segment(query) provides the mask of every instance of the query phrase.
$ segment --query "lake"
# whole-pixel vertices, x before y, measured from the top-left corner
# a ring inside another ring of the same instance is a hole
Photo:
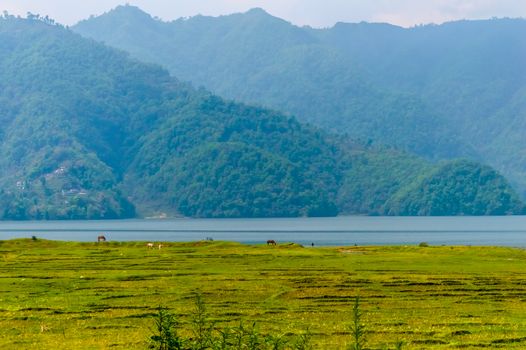
[[[195,219],[139,220],[95,221],[52,221],[0,222],[0,239],[27,238],[34,236],[45,239],[71,241],[95,241],[99,234],[104,234],[109,241],[197,241],[210,237],[216,240],[225,240],[246,243],[263,243],[272,238],[278,242],[294,242],[306,245],[325,246],[358,245],[402,245],[426,242],[432,245],[465,245],[526,247],[526,216],[482,217],[383,217],[343,216],[331,218],[224,219]]]

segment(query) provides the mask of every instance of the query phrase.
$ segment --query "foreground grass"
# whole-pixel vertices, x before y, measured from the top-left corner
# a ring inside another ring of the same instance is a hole
[[[22,240],[0,241],[0,349],[146,349],[158,306],[165,306],[184,318],[192,312],[194,291],[201,291],[209,312],[220,326],[236,326],[241,322],[256,322],[261,331],[279,335],[297,334],[309,329],[315,349],[342,349],[352,341],[350,331],[354,298],[360,296],[367,336],[366,349],[394,348],[395,341],[404,340],[406,349],[474,349],[485,348],[526,349],[526,252],[520,249],[469,247],[389,247],[303,248],[296,245],[252,246],[221,242],[168,243],[160,250],[148,250],[144,243],[74,243]]]

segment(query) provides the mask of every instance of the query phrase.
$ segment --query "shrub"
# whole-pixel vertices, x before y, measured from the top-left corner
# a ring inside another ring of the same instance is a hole
[[[155,320],[155,329],[154,334],[150,338],[150,349],[163,350],[179,350],[184,349],[184,342],[182,338],[178,336],[176,328],[178,324],[174,315],[168,312],[165,308],[159,307]]]
[[[350,327],[351,329],[351,333],[353,340],[350,350],[363,350],[365,343],[365,326],[362,322],[361,317],[362,319],[362,313],[360,309],[360,301],[359,297],[356,297],[352,312],[353,319],[352,323]]]
[[[229,350],[240,349],[263,350],[312,350],[311,339],[311,334],[309,330],[293,337],[273,334],[261,334],[255,322],[246,326],[242,321],[235,327],[216,327],[215,323],[211,322],[206,310],[204,301],[200,293],[195,293],[195,306],[190,317],[191,338],[186,338],[178,335],[179,323],[174,315],[168,312],[166,308],[159,307],[158,312],[155,316],[155,326],[154,333],[150,338],[150,349],[163,350]],[[362,319],[363,314],[360,308],[360,298],[356,297],[352,311],[352,321],[350,328],[353,343],[347,348],[351,350],[364,350],[366,341],[366,327]],[[399,341],[394,344],[394,350],[402,350],[403,342]]]
[[[192,321],[191,319],[193,337],[192,346],[191,348],[197,350],[208,349],[214,341],[212,333],[213,328],[213,324],[208,320],[208,316],[206,312],[206,308],[201,294],[196,292],[195,297],[195,306],[194,310],[192,314]]]
[[[191,315],[191,338],[184,338],[178,335],[177,329],[179,325],[174,315],[168,312],[165,308],[159,307],[159,311],[155,316],[155,328],[154,333],[150,338],[150,349],[163,350],[209,350],[249,349],[258,350],[279,350],[283,349],[302,350],[311,350],[310,341],[311,335],[308,331],[292,339],[279,335],[262,335],[254,322],[248,327],[242,322],[236,327],[216,327],[209,319],[201,294],[195,293],[195,307]]]

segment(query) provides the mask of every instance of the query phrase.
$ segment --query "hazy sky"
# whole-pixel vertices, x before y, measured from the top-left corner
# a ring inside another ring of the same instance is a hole
[[[152,15],[168,20],[200,14],[213,16],[245,11],[254,7],[261,7],[271,14],[285,19],[299,25],[310,25],[316,27],[328,27],[339,21],[348,22],[387,22],[404,26],[427,23],[441,23],[447,21],[461,19],[484,19],[494,17],[526,17],[526,0],[128,0],[129,4],[138,6]],[[28,11],[49,16],[64,24],[70,25],[93,14],[98,15],[127,2],[120,0],[0,0],[0,10],[7,10],[11,13],[25,15]]]

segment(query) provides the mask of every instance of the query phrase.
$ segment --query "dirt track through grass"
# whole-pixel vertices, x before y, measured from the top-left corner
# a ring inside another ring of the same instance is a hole
[[[237,325],[240,320],[257,322],[262,331],[283,334],[298,333],[310,328],[316,349],[342,349],[349,341],[349,325],[354,298],[360,295],[367,329],[367,347],[373,349],[392,348],[396,340],[404,340],[406,349],[478,349],[483,348],[526,349],[526,252],[521,249],[468,247],[381,247],[303,248],[296,245],[253,246],[222,242],[166,243],[162,249],[148,250],[145,243],[74,243],[22,240],[0,241],[0,349],[145,349],[157,306],[162,305],[179,314],[183,323],[193,308],[192,291],[202,291],[209,312],[220,325]]]

